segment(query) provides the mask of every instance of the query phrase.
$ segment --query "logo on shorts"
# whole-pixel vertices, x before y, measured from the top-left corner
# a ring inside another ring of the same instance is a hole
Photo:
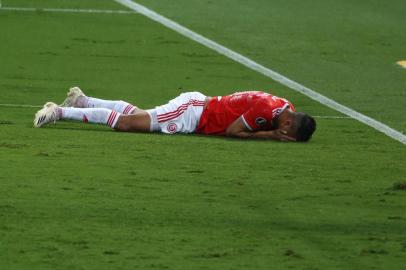
[[[255,119],[255,121],[256,125],[261,127],[265,125],[266,125],[267,121],[266,119],[262,117],[259,117]]]
[[[177,131],[177,127],[176,123],[169,123],[167,127],[167,131],[170,133],[175,133]]]

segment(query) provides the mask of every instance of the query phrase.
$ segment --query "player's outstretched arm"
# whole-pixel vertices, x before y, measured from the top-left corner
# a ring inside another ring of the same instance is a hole
[[[265,131],[252,131],[247,128],[241,117],[240,117],[234,121],[227,129],[226,132],[226,136],[233,137],[241,138],[256,139],[269,139],[281,141],[296,141],[296,139],[288,136],[286,135],[286,131],[280,129]]]

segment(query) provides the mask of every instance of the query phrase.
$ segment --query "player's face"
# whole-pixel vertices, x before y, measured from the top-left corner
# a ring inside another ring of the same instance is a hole
[[[295,112],[294,112],[289,109],[285,109],[279,116],[279,120],[278,129],[279,129],[286,135],[293,138],[296,138],[295,118]]]

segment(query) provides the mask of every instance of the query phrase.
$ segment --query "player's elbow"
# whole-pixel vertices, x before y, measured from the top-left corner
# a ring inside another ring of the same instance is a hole
[[[242,117],[239,118],[234,121],[234,122],[229,125],[225,132],[225,135],[229,137],[245,138],[250,136],[249,135],[248,132]]]

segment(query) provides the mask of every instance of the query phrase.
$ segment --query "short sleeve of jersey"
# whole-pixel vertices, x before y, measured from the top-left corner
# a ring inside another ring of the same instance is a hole
[[[272,106],[271,102],[267,99],[262,99],[264,100],[260,100],[256,103],[247,111],[242,115],[242,119],[247,128],[254,131],[262,129],[270,124],[272,120],[273,116],[272,110]]]

